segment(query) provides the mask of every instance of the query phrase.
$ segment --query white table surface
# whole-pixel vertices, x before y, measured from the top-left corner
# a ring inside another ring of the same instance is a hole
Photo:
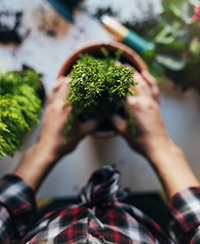
[[[95,41],[112,41],[113,37],[96,21],[81,13],[76,13],[74,24],[70,23],[62,17],[44,0],[36,0],[32,1],[22,0],[0,0],[0,10],[8,10],[12,11],[20,10],[24,10],[23,23],[24,28],[28,28],[32,31],[19,47],[12,45],[4,45],[0,44],[0,65],[10,70],[16,69],[20,69],[22,64],[27,64],[43,74],[45,87],[47,94],[50,90],[53,82],[55,80],[62,63],[72,50],[80,45]],[[89,136],[81,142],[75,151],[61,160],[45,180],[38,193],[38,197],[67,196],[76,195],[85,183],[89,175],[96,169],[103,165],[114,165],[122,172],[122,187],[128,187],[135,192],[160,190],[161,186],[156,176],[151,167],[145,159],[130,149],[124,140],[121,137],[117,136],[109,139],[96,139]],[[161,90],[161,105],[163,117],[169,133],[175,143],[183,149],[192,168],[200,181],[200,97],[195,91],[191,90],[185,93],[174,90],[173,86],[170,82],[166,80],[159,85]],[[7,157],[0,161],[0,176],[10,172],[15,168],[20,159],[24,150],[31,146],[36,139],[39,132],[40,126],[38,126],[26,138],[22,152],[17,152],[13,158]],[[142,1],[119,0],[115,2],[115,8],[122,11],[121,15],[124,19],[129,17],[131,8],[134,15],[137,19],[141,18],[145,5],[148,0]],[[41,7],[45,10],[45,16],[50,23],[56,19],[59,21],[56,37],[51,37],[38,30],[42,20],[42,16],[40,11]],[[105,6],[113,3],[113,1],[88,1],[91,12],[98,6]],[[159,1],[154,0],[155,12],[159,12],[161,8]],[[119,7],[123,4],[123,8]]]

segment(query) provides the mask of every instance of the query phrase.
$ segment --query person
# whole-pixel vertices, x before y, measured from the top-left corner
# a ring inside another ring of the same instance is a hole
[[[148,243],[163,244],[167,243],[194,244],[200,243],[200,186],[199,182],[191,170],[181,149],[173,143],[167,132],[162,119],[159,102],[159,89],[154,79],[146,70],[140,73],[135,72],[134,78],[138,85],[136,86],[137,96],[128,96],[125,105],[125,112],[129,106],[135,117],[135,127],[136,131],[134,135],[129,132],[128,118],[123,118],[116,114],[111,114],[110,119],[115,129],[127,142],[132,149],[145,156],[157,173],[169,198],[168,209],[168,218],[169,234],[164,232],[152,219],[135,207],[121,202],[119,193],[120,173],[109,166],[105,166],[93,173],[88,182],[81,192],[82,203],[52,210],[36,222],[33,221],[36,214],[36,205],[35,194],[45,177],[61,157],[72,152],[82,138],[94,131],[98,124],[94,119],[81,124],[76,118],[73,125],[71,135],[66,145],[63,133],[66,126],[66,118],[72,107],[63,108],[64,100],[69,90],[69,78],[61,77],[56,81],[50,94],[47,99],[47,105],[41,131],[38,140],[31,148],[26,151],[14,172],[2,178],[0,182],[0,243],[6,244],[14,238],[19,240],[23,243],[123,243]]]

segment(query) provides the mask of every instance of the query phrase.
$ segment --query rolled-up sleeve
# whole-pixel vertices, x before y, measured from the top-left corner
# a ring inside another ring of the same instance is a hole
[[[34,191],[20,178],[14,175],[6,175],[0,182],[0,242],[5,244],[9,242],[9,241],[13,236],[17,236],[18,238],[22,238],[25,234],[27,230],[33,222],[35,217],[36,209],[36,204]]]
[[[199,244],[200,242],[200,187],[195,187],[197,188],[190,188],[182,190],[171,199],[168,205],[168,222],[170,233],[170,234],[176,243],[185,244]]]

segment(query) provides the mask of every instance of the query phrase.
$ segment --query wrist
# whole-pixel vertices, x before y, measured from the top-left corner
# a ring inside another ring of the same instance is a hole
[[[26,151],[21,160],[19,164],[13,173],[23,179],[33,190],[37,190],[39,186],[43,180],[45,176],[55,164],[56,160],[54,156],[49,150],[45,150],[43,146],[38,143],[36,143],[30,148]]]
[[[41,164],[52,164],[57,160],[56,156],[53,151],[49,146],[48,148],[48,143],[44,144],[40,142],[36,142],[31,148],[27,150],[26,154],[30,155],[29,156],[29,158],[31,154],[36,160],[34,160],[37,164],[37,162]]]
[[[56,147],[49,142],[44,142],[41,140],[39,140],[29,149],[35,152],[38,156],[43,158],[43,162],[52,163],[52,164],[57,161],[59,160],[59,156],[56,151],[55,149]]]
[[[166,147],[162,147],[157,149],[153,152],[152,153],[149,158],[159,177],[169,197],[170,198],[182,190],[186,188],[193,187],[199,187],[199,182],[198,180],[192,171],[188,163],[182,150],[172,142],[168,142],[168,144],[166,144]]]
[[[43,159],[39,161],[43,161],[45,163],[50,163],[56,161],[56,154],[55,156],[54,152],[51,147],[50,148],[48,143],[43,143],[39,141],[35,143],[27,152],[28,153],[30,153],[35,155],[40,158],[41,158]]]
[[[172,142],[170,138],[167,139],[162,141],[161,141],[152,147],[150,152],[147,153],[147,157],[150,161],[156,167],[161,166],[165,164],[170,165],[171,160],[169,159],[174,158],[184,158],[184,154],[182,150],[176,145]]]

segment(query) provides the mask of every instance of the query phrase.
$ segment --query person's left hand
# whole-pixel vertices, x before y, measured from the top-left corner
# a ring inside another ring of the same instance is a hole
[[[74,149],[80,140],[86,135],[94,130],[97,126],[97,122],[93,120],[90,120],[84,123],[79,122],[77,118],[73,123],[71,134],[66,143],[65,144],[66,138],[64,132],[66,128],[68,116],[69,113],[72,109],[71,105],[63,109],[63,106],[66,102],[66,97],[69,91],[69,85],[70,77],[62,77],[58,78],[58,79],[53,86],[50,94],[48,95],[46,111],[44,116],[42,128],[38,139],[38,143],[45,149],[55,157],[55,160],[57,160]]]

